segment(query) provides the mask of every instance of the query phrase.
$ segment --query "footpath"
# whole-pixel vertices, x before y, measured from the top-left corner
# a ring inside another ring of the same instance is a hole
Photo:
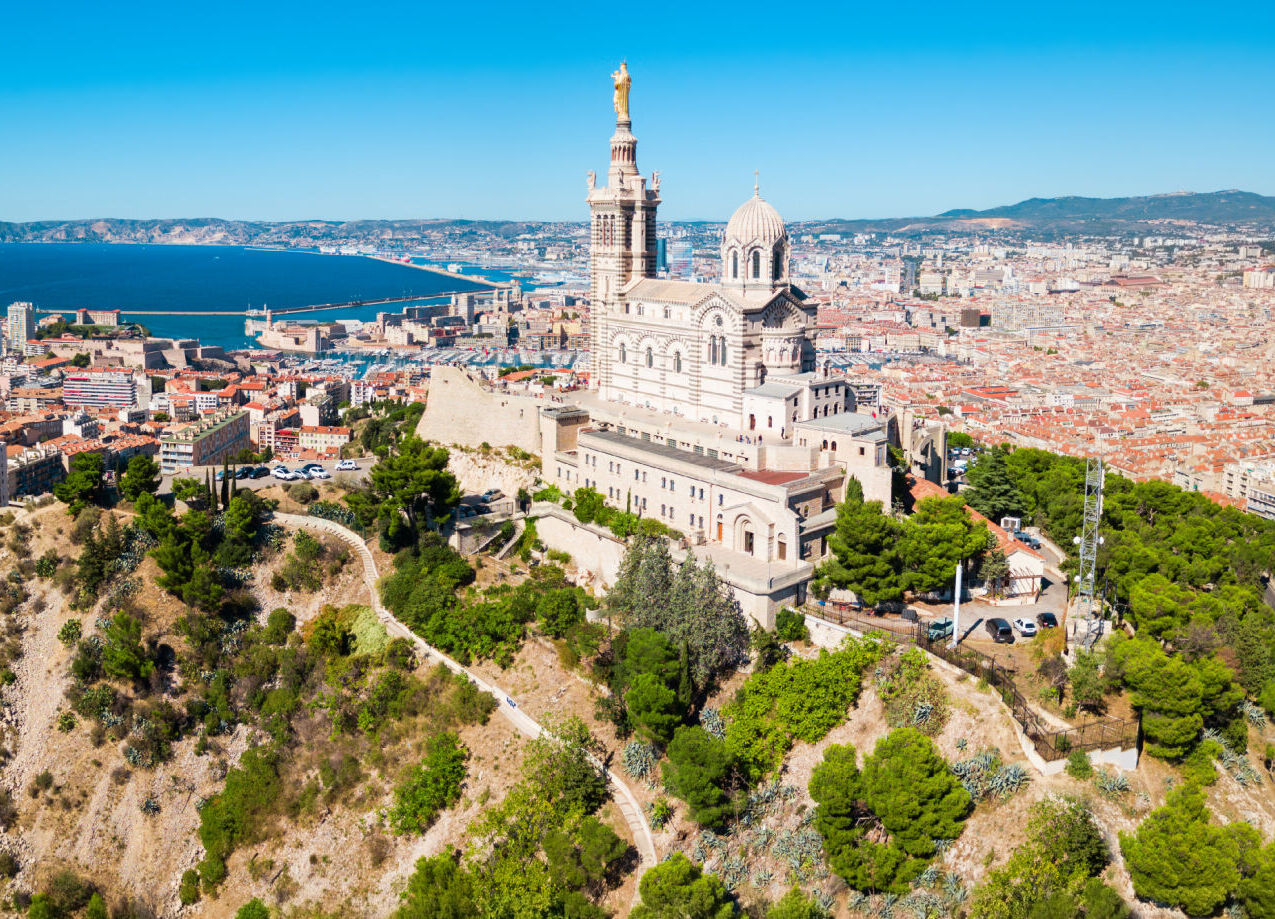
[[[365,542],[353,531],[335,522],[320,518],[276,512],[273,517],[279,523],[327,533],[350,545],[362,560],[365,584],[368,589],[372,608],[391,636],[404,638],[412,642],[427,660],[441,663],[453,672],[462,674],[495,699],[500,713],[519,731],[529,737],[536,738],[545,732],[544,728],[524,711],[513,698],[497,686],[488,682],[439,650],[428,644],[382,606],[377,588],[379,577],[374,557]],[[591,757],[595,765],[605,774],[621,812],[632,833],[640,858],[637,874],[639,880],[643,872],[656,863],[655,847],[650,827],[640,803],[625,781],[595,757]],[[635,888],[634,903],[639,898]]]

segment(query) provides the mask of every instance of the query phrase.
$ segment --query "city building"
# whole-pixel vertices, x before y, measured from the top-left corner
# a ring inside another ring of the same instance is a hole
[[[164,434],[160,443],[160,463],[162,472],[167,475],[192,466],[216,465],[229,461],[243,449],[252,447],[249,438],[249,414],[245,411],[224,411],[203,419],[198,420]]]
[[[35,330],[34,305],[30,302],[19,301],[9,305],[7,312],[7,340],[11,348],[21,351]]]
[[[65,373],[63,380],[63,401],[68,407],[130,407],[137,404],[137,385],[132,373],[118,370],[85,369]]]
[[[350,442],[353,430],[347,427],[307,425],[302,424],[297,432],[297,448],[304,450],[313,450],[317,452],[334,451],[339,451],[341,447]]]

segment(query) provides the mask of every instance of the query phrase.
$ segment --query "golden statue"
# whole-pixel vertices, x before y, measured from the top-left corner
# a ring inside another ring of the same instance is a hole
[[[626,62],[622,62],[619,69],[611,74],[614,84],[613,104],[618,118],[622,120],[629,120],[629,94],[631,81]]]

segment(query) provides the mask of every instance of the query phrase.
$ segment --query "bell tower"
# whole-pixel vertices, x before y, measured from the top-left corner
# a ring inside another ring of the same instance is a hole
[[[629,107],[629,90],[631,82],[626,63],[613,73],[616,128],[610,142],[610,162],[605,186],[597,187],[595,173],[589,172],[587,202],[591,211],[590,240],[592,388],[606,389],[609,378],[610,363],[617,358],[610,353],[610,317],[623,312],[626,306],[622,293],[624,286],[634,279],[655,277],[656,271],[656,212],[659,202],[659,173],[653,173],[648,187],[647,179],[639,174],[636,163],[637,138],[632,134]]]

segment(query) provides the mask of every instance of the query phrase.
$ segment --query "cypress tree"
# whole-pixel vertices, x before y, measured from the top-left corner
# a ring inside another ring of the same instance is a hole
[[[215,510],[217,506],[216,501],[216,494],[212,482],[211,469],[206,469],[205,494],[206,499],[205,502],[207,507],[210,511]]]
[[[230,488],[229,482],[230,478],[229,467],[223,462],[221,489],[221,505],[223,509],[229,504]]]
[[[684,640],[681,645],[679,661],[679,682],[677,692],[677,700],[684,709],[689,708],[693,695],[693,686],[690,675],[689,660],[689,644]]]

